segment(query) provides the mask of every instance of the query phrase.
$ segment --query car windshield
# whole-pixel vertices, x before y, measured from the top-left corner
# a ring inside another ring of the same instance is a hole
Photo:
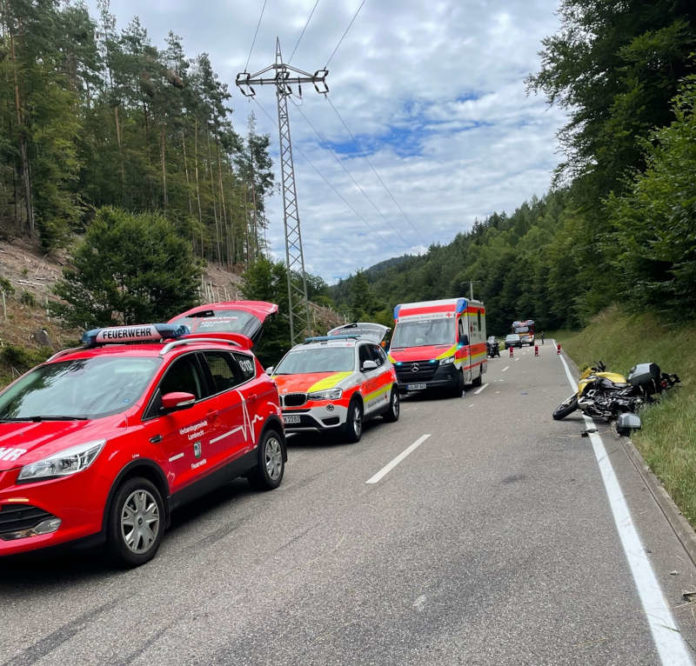
[[[519,340],[519,335],[515,334],[509,334],[506,338],[506,340],[510,341],[514,341]]]
[[[349,372],[354,370],[355,362],[355,352],[354,347],[333,347],[311,348],[292,350],[283,358],[274,371],[274,375],[302,374],[328,372]]]
[[[81,359],[52,363],[38,367],[23,377],[0,394],[0,421],[22,420],[91,419],[121,412],[131,406],[142,394],[160,363],[161,359],[150,357],[111,357]]]
[[[455,343],[455,330],[452,318],[440,318],[427,320],[411,321],[402,321],[397,324],[391,343],[391,348],[399,348],[451,344]]]

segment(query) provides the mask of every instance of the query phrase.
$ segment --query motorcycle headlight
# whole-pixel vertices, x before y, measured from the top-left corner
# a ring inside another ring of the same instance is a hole
[[[455,358],[453,357],[455,356],[448,356],[450,357],[443,358],[439,360],[439,364],[440,366],[447,365],[454,363]]]
[[[21,469],[17,481],[23,481],[44,480],[52,478],[67,476],[82,471],[92,464],[107,441],[103,439],[85,443],[59,452],[39,461],[26,465]]]
[[[330,389],[312,392],[307,395],[308,400],[337,400],[341,398],[342,394],[342,388],[334,388]]]

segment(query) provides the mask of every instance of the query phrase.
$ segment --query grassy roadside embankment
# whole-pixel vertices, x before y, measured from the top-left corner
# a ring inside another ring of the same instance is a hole
[[[628,315],[615,308],[610,308],[594,318],[588,327],[580,332],[561,331],[555,334],[563,348],[580,369],[601,359],[610,370],[627,374],[632,366],[641,362],[656,362],[662,371],[678,374],[682,383],[675,389],[664,395],[662,400],[641,411],[643,428],[632,436],[632,440],[646,461],[692,526],[696,526],[696,326],[677,326],[662,323],[652,314]]]

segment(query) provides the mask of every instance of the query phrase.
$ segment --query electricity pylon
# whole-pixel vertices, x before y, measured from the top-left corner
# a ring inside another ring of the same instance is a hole
[[[283,63],[279,41],[277,37],[275,63],[253,74],[246,72],[238,73],[235,82],[242,94],[248,97],[254,97],[255,93],[253,85],[275,85],[277,99],[285,237],[289,311],[290,338],[293,345],[299,337],[310,330],[310,317],[300,223],[298,207],[287,100],[292,93],[291,84],[296,84],[301,97],[301,83],[312,83],[317,92],[325,95],[329,91],[325,80],[328,73],[328,69],[321,69],[312,74]],[[263,78],[268,71],[274,73]]]

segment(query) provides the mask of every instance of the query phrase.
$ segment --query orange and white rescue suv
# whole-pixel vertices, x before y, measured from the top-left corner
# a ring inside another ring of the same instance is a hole
[[[400,304],[394,310],[395,327],[388,356],[395,367],[400,391],[404,393],[439,388],[448,389],[454,395],[460,396],[465,385],[481,386],[483,374],[487,371],[487,358],[485,308],[482,302],[463,298]]]

